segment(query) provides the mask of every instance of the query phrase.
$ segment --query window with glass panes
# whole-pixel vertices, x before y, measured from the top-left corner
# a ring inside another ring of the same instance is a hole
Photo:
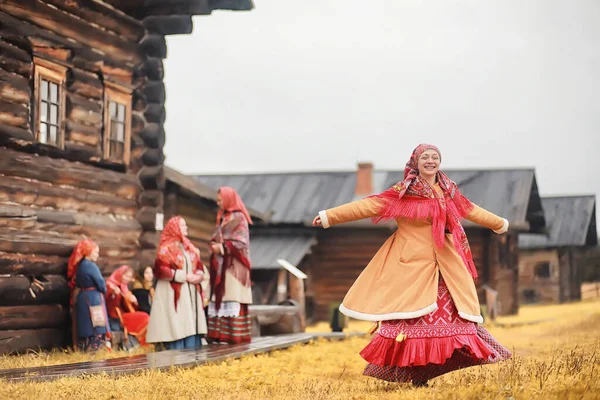
[[[36,57],[34,57],[35,87],[34,126],[37,142],[62,148],[64,141],[64,133],[62,127],[65,110],[65,94],[63,88],[66,77],[67,67]]]
[[[130,144],[131,106],[132,96],[131,89],[126,88],[109,81],[105,81],[104,110],[103,155],[104,159],[128,165],[130,156]]]
[[[59,94],[60,88],[60,84],[41,77],[40,90],[39,95],[40,99],[39,104],[39,131],[38,142],[55,146],[60,146],[60,98]]]
[[[110,131],[108,141],[108,158],[118,160],[123,160],[125,155],[125,147],[126,115],[126,106],[116,101],[109,100],[109,117],[110,119],[108,127]]]

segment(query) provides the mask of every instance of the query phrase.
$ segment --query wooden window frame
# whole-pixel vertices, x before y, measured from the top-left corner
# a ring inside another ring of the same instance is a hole
[[[131,147],[131,131],[132,109],[132,88],[124,86],[105,80],[104,83],[103,121],[103,136],[102,140],[103,146],[103,159],[117,163],[121,163],[128,167],[130,161]],[[113,101],[125,105],[124,148],[122,160],[110,159],[110,153],[111,118],[110,111],[110,102]]]
[[[64,149],[65,141],[66,98],[66,76],[68,67],[40,58],[34,56],[34,90],[35,106],[33,115],[34,117],[33,125],[34,129],[34,134],[36,142],[44,145]],[[56,146],[52,144],[40,142],[41,112],[42,101],[41,96],[42,79],[54,83],[58,85],[58,98],[59,102],[58,107],[58,142]]]

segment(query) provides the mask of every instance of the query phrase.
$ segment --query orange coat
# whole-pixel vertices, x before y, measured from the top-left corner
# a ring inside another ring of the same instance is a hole
[[[355,319],[374,321],[417,318],[437,310],[438,274],[441,273],[461,318],[479,323],[483,322],[474,281],[461,258],[455,249],[451,233],[446,235],[444,248],[437,248],[433,241],[431,221],[415,221],[397,219],[398,229],[383,245],[357,279],[346,295],[339,310],[344,314]],[[381,208],[381,200],[376,198],[367,198],[327,210],[319,213],[324,228],[344,223],[376,216]],[[508,221],[476,205],[466,218],[471,221],[500,233],[506,232],[508,228]],[[441,193],[441,188],[436,184],[435,190]]]

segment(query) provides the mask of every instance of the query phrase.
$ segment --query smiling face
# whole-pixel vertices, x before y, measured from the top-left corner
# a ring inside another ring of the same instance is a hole
[[[440,156],[437,151],[432,149],[428,149],[421,154],[418,160],[418,169],[419,173],[422,177],[426,179],[430,178],[434,178],[439,169],[440,164],[441,160]]]

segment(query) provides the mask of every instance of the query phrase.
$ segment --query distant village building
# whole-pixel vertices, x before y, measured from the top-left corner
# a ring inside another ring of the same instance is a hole
[[[342,172],[224,175],[195,176],[198,181],[214,188],[223,185],[233,186],[248,205],[262,212],[273,212],[268,223],[255,226],[251,232],[253,240],[261,242],[261,247],[280,250],[282,254],[292,254],[294,260],[299,260],[297,266],[308,275],[306,286],[308,316],[320,320],[328,319],[333,306],[341,302],[346,292],[382,244],[395,230],[395,222],[375,225],[368,220],[337,226],[327,230],[311,228],[312,219],[321,210],[359,199],[367,195],[383,191],[402,179],[402,171],[374,171],[372,163],[360,163],[356,171]],[[499,236],[488,230],[465,222],[479,274],[480,300],[485,301],[482,287],[485,283],[497,291],[500,314],[512,314],[518,312],[518,236],[523,232],[543,232],[546,225],[533,169],[502,169],[498,170],[456,170],[446,171],[458,184],[464,194],[477,204],[508,219],[511,225],[509,233]]]
[[[522,234],[519,239],[520,259],[519,272],[520,298],[522,303],[560,303],[577,300],[581,300],[582,271],[578,261],[585,250],[598,245],[596,222],[596,200],[594,195],[579,196],[543,197],[542,204],[545,212],[547,229],[547,235],[533,234]]]
[[[247,10],[253,7],[251,0],[158,0],[154,1],[108,0],[87,1],[43,0],[34,1],[2,0],[0,4],[0,353],[64,345],[68,336],[68,290],[65,276],[67,261],[74,244],[84,237],[92,238],[101,246],[99,265],[106,276],[123,263],[134,267],[153,262],[164,208],[165,176],[163,146],[165,142],[165,93],[163,61],[167,54],[165,36],[192,32],[192,15],[206,15],[217,9]]]

